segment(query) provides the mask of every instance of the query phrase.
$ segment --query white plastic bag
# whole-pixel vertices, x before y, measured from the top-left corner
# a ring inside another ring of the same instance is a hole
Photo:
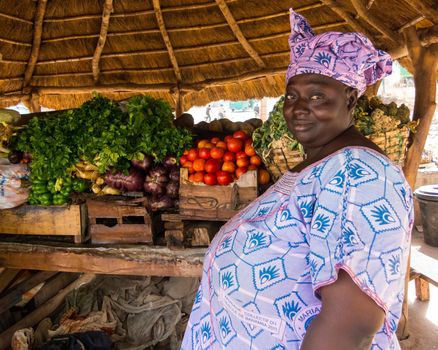
[[[29,188],[24,180],[28,180],[29,172],[27,164],[0,164],[0,209],[4,209],[13,208],[27,202],[29,194]]]

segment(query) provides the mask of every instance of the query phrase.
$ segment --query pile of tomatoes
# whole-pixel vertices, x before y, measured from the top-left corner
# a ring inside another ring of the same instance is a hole
[[[186,150],[180,160],[181,166],[188,169],[190,182],[203,183],[207,185],[228,185],[243,174],[250,170],[258,170],[258,184],[268,184],[270,179],[269,174],[265,169],[259,168],[262,164],[262,160],[256,153],[252,145],[252,138],[244,131],[240,130],[231,135],[226,136],[223,141],[217,137],[207,140],[205,139],[198,142],[197,147]]]

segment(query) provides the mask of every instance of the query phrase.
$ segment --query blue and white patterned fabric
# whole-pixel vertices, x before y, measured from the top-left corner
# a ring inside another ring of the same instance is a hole
[[[210,246],[205,257],[202,280],[193,307],[181,349],[298,349],[313,318],[320,312],[321,304],[317,289],[336,281],[339,268],[345,270],[357,285],[385,311],[386,316],[384,324],[373,340],[372,349],[400,349],[394,332],[400,317],[413,216],[412,193],[399,167],[390,162],[386,157],[370,149],[359,147],[347,147],[297,173],[287,173],[271,188],[222,227]]]

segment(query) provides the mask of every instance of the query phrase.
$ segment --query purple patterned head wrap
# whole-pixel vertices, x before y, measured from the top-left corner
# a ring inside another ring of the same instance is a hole
[[[286,83],[293,76],[306,73],[321,74],[335,79],[348,86],[358,89],[361,96],[368,86],[392,73],[392,61],[390,55],[384,51],[375,49],[370,40],[362,34],[354,32],[328,32],[316,35],[304,17],[290,10],[291,33],[289,37],[290,52],[290,62],[286,74]]]

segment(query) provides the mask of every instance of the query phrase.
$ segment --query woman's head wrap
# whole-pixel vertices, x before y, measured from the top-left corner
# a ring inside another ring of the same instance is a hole
[[[291,34],[289,38],[290,52],[290,62],[286,74],[286,82],[293,76],[306,73],[321,74],[337,80],[348,86],[358,89],[361,96],[368,86],[392,73],[392,60],[388,53],[375,49],[370,40],[362,34],[354,32],[328,32],[316,35],[304,17],[290,9]]]

